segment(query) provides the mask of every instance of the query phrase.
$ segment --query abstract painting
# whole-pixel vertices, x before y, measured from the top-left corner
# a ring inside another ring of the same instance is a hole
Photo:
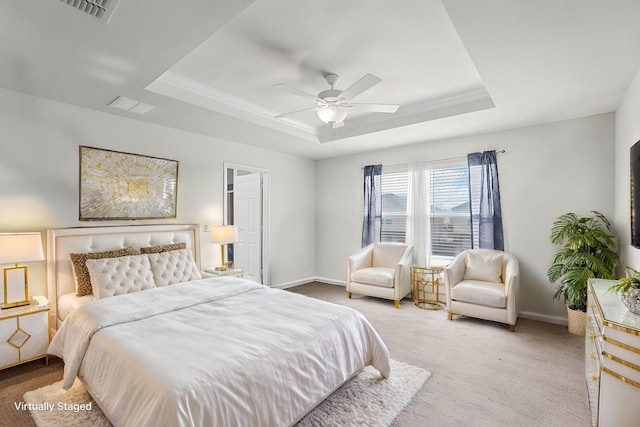
[[[80,146],[80,220],[116,220],[176,218],[178,161],[85,146]]]

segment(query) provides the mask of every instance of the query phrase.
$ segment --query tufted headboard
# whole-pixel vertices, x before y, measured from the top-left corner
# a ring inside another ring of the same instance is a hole
[[[60,296],[75,292],[74,278],[69,253],[97,252],[118,249],[126,247],[133,247],[136,252],[142,247],[184,242],[187,248],[192,250],[195,263],[200,268],[199,226],[195,224],[165,224],[156,225],[113,226],[54,229],[47,231],[47,278],[48,296],[55,330],[60,323],[57,311],[57,303]]]

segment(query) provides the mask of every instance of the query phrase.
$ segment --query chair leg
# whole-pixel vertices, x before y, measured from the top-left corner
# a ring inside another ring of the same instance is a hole
[[[448,312],[448,320],[453,320],[453,314],[452,312]]]
[[[352,296],[352,293],[351,292],[347,292],[347,295],[350,300]]]
[[[399,300],[395,300],[395,308],[399,308]]]
[[[509,325],[510,329],[511,332],[515,332],[516,325],[515,324],[511,324]]]

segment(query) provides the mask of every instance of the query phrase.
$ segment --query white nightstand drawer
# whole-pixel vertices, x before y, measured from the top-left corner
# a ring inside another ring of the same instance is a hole
[[[18,309],[3,310],[0,314],[0,369],[2,369],[32,360],[40,358],[46,358],[49,341],[49,309],[18,308]]]

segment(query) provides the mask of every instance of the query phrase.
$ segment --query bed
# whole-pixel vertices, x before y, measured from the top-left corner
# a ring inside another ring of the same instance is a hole
[[[388,348],[364,317],[355,310],[233,277],[195,277],[193,271],[187,274],[190,280],[164,285],[162,277],[175,269],[176,257],[191,253],[191,261],[199,272],[199,227],[195,225],[156,225],[152,226],[103,227],[50,230],[48,234],[47,264],[49,293],[56,331],[48,352],[65,360],[64,387],[68,389],[78,377],[111,422],[117,426],[200,426],[227,425],[282,426],[293,425],[325,398],[368,365],[373,365],[384,378],[390,375]],[[114,250],[134,247],[134,255],[86,261],[96,282],[95,294],[102,298],[74,299],[75,284],[70,253]],[[118,292],[121,282],[148,282],[149,269],[157,285],[147,289],[110,296],[108,292]],[[182,249],[140,256],[139,248],[179,244]]]

